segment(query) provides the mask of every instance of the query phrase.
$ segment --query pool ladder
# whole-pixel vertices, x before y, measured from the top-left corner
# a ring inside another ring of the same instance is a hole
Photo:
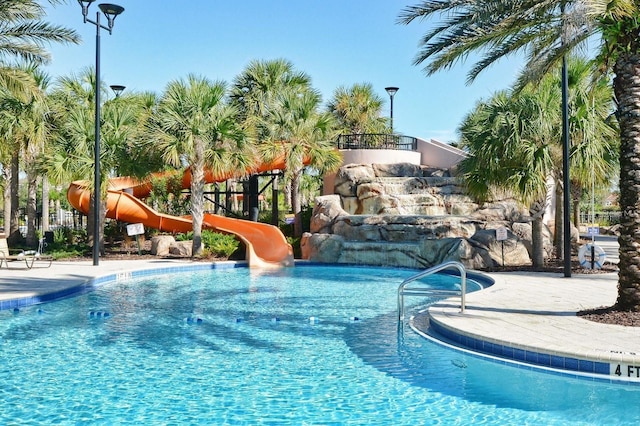
[[[466,271],[464,265],[459,262],[453,261],[449,261],[435,266],[418,273],[404,280],[400,285],[398,289],[398,321],[404,321],[404,295],[445,297],[456,296],[461,296],[461,313],[464,313],[465,309],[466,279]],[[419,279],[450,268],[456,268],[460,272],[461,282],[461,290],[444,290],[422,287],[411,287],[408,285]]]

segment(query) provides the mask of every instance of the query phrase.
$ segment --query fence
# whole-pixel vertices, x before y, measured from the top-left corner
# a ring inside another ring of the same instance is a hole
[[[596,211],[593,217],[591,212],[580,212],[580,223],[583,224],[596,223],[600,225],[612,225],[620,223],[621,216],[621,212],[617,211]]]
[[[398,150],[417,151],[417,138],[403,135],[385,134],[345,134],[338,137],[337,145],[339,149],[391,149]]]

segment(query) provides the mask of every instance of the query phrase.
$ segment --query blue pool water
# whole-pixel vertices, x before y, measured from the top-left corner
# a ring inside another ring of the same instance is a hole
[[[585,424],[637,424],[640,419],[640,388],[633,386],[611,385],[532,371],[485,360],[435,344],[414,333],[409,327],[397,328],[396,288],[412,271],[371,268],[301,266],[276,271],[258,272],[242,268],[170,274],[104,284],[92,293],[57,302],[24,308],[17,312],[0,311],[0,424],[402,424],[541,424],[548,425]],[[451,277],[431,277],[425,281],[446,289],[454,285]],[[429,300],[414,297],[407,299],[410,313]]]

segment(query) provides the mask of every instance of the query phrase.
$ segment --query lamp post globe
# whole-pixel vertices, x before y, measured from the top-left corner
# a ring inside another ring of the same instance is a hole
[[[118,96],[119,97],[126,88],[126,86],[122,85],[110,85],[110,87],[114,93],[117,99]]]

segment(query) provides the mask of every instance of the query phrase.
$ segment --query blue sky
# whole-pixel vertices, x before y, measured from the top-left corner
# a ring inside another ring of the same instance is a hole
[[[465,115],[472,110],[477,101],[511,85],[521,65],[515,60],[504,60],[484,73],[471,85],[465,85],[465,74],[472,65],[470,61],[430,77],[426,76],[420,66],[412,65],[421,36],[429,29],[429,22],[415,22],[408,26],[396,24],[397,16],[403,8],[416,2],[411,0],[326,0],[322,1],[264,0],[227,1],[221,0],[123,0],[115,2],[125,8],[125,12],[117,18],[112,35],[101,31],[101,74],[104,85],[123,84],[129,90],[162,92],[168,82],[194,73],[230,83],[253,60],[286,59],[311,76],[313,86],[322,93],[324,101],[328,101],[337,87],[369,82],[385,101],[384,114],[389,115],[390,105],[385,86],[396,86],[400,88],[394,99],[394,128],[398,133],[448,142],[457,139],[456,129]],[[76,29],[84,39],[81,45],[55,45],[50,47],[53,62],[46,68],[52,77],[68,75],[95,64],[95,25],[83,24],[81,10],[76,0],[70,0],[67,4],[48,9],[47,21]],[[89,16],[95,20],[97,2],[90,7]]]

